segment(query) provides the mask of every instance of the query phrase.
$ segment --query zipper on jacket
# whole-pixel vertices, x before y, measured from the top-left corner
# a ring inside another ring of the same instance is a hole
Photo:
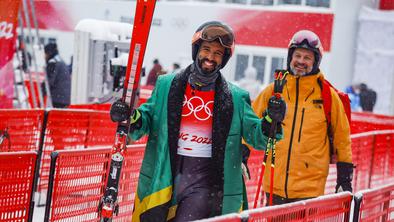
[[[312,90],[305,99],[304,101],[306,102],[309,97],[313,94],[314,90],[314,87]]]
[[[296,95],[295,106],[293,122],[292,127],[290,139],[289,144],[288,156],[287,160],[286,171],[285,186],[284,184],[286,198],[288,198],[288,188],[287,190],[288,184],[289,170],[291,151],[292,147],[292,143],[294,135],[296,119],[297,115],[298,104],[299,90],[299,78],[296,78]]]
[[[288,100],[291,101],[290,96],[290,94],[288,88],[287,83],[285,84],[287,92]]]
[[[305,108],[302,109],[302,114],[300,126],[299,133],[298,142],[300,142],[301,138],[302,130],[303,122],[305,110]]]

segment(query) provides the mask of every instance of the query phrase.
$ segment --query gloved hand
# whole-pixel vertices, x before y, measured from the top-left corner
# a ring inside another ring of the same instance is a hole
[[[263,114],[262,126],[262,130],[264,135],[269,136],[269,134],[271,127],[271,123],[275,120],[277,124],[276,129],[276,133],[281,133],[282,129],[281,122],[283,121],[286,111],[286,104],[283,99],[272,96],[269,100],[267,109]]]
[[[141,113],[136,109],[130,109],[130,108],[126,103],[121,101],[122,100],[118,100],[111,105],[110,114],[111,120],[114,122],[122,122],[130,118],[130,131],[141,128],[142,124],[142,122]]]
[[[112,121],[115,122],[122,122],[130,118],[131,113],[131,109],[130,108],[126,103],[121,101],[122,100],[117,100],[111,105],[110,112],[110,116]]]
[[[285,116],[286,112],[286,104],[282,98],[278,98],[274,96],[273,96],[269,99],[267,111],[270,118],[275,121],[278,122],[282,122]]]
[[[335,190],[336,193],[346,191],[352,192],[352,188],[353,170],[353,164],[344,162],[337,162],[337,184]]]
[[[271,126],[272,120],[267,113],[268,112],[264,112],[262,122],[262,131],[265,136],[269,137],[270,135]],[[281,122],[277,122],[276,130],[276,134],[280,134],[282,131],[282,127]]]

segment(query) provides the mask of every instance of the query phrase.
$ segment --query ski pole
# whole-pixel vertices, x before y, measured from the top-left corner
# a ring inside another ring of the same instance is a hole
[[[273,204],[273,190],[274,178],[275,160],[275,155],[276,137],[275,139],[276,126],[277,122],[275,121],[273,121],[271,127],[270,134],[272,133],[269,138],[268,140],[268,144],[270,147],[272,151],[271,165],[270,184],[270,191],[269,206],[272,206]]]
[[[272,150],[271,166],[270,189],[270,194],[269,205],[272,206],[273,200],[273,188],[274,178],[275,158],[275,154],[276,138],[275,136],[277,128],[277,124],[278,124],[276,120],[272,120],[268,138],[266,149],[262,165],[262,170],[259,178],[257,192],[255,198],[254,204],[254,208],[256,208],[260,193],[260,189],[262,185],[263,178],[265,170],[267,158],[268,155],[270,150]],[[277,70],[275,72],[274,89],[273,95],[278,99],[282,98],[281,97],[281,93],[283,92],[283,87],[286,82],[285,78],[288,73],[287,71]]]
[[[270,194],[269,205],[272,206],[273,204],[273,187],[274,181],[275,163],[276,149],[275,151],[276,143],[276,139],[275,135],[277,130],[277,126],[278,122],[275,120],[273,120],[271,126],[269,140],[271,140],[270,143],[269,142],[272,151],[271,166],[270,190]],[[288,73],[289,72],[285,71],[276,70],[275,73],[274,91],[274,95],[278,100],[281,99],[281,94],[283,91],[283,87],[286,82],[285,78]]]
[[[266,162],[269,151],[269,146],[267,146],[266,151],[264,153],[264,157],[263,162],[261,168],[261,173],[259,177],[257,191],[255,197],[254,204],[253,208],[257,208],[257,203],[259,199],[260,191],[262,183],[264,173],[266,165]]]

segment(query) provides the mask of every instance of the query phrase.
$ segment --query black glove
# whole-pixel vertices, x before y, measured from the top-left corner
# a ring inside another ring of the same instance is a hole
[[[273,120],[277,122],[282,122],[285,116],[286,110],[286,104],[282,98],[278,98],[274,96],[272,96],[269,100],[267,109],[269,117]]]
[[[271,126],[272,120],[268,115],[267,112],[264,112],[262,122],[262,131],[265,136],[269,137],[270,135]],[[281,122],[277,122],[276,130],[276,134],[280,134],[282,131],[282,127]]]
[[[271,124],[273,120],[275,120],[277,124],[276,129],[276,133],[281,133],[282,129],[281,122],[283,121],[286,111],[286,104],[282,98],[278,98],[274,96],[272,96],[269,100],[267,110],[263,113],[262,128],[263,134],[267,136],[267,137],[270,136]]]
[[[347,191],[352,192],[352,188],[353,168],[353,164],[351,163],[341,162],[337,162],[337,183],[335,192],[338,193],[338,192]]]
[[[122,122],[130,118],[131,114],[131,110],[129,106],[124,102],[120,101],[122,100],[117,100],[111,105],[110,112],[110,116],[112,121],[115,122]]]
[[[112,104],[110,111],[110,116],[112,121],[115,122],[122,122],[129,119],[130,117],[130,131],[132,132],[133,130],[140,129],[142,125],[142,122],[141,113],[136,109],[131,110],[129,106],[124,102],[123,103],[120,99]]]

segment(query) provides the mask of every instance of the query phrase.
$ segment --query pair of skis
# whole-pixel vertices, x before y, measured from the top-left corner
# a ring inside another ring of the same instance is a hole
[[[122,97],[121,100],[129,105],[132,110],[135,103],[140,80],[142,65],[147,43],[154,12],[156,0],[137,0],[130,49],[127,66]],[[119,191],[118,188],[124,156],[123,155],[126,149],[127,140],[127,136],[129,132],[130,122],[130,118],[126,121],[118,123],[115,139],[115,142],[113,147],[110,166],[104,195],[101,199],[98,208],[101,222],[108,222],[112,221],[113,216],[118,214],[119,206],[117,199]]]
[[[269,206],[272,206],[273,202],[273,190],[274,178],[275,160],[275,156],[276,136],[277,126],[278,122],[276,120],[272,120],[272,121],[269,133],[267,145],[264,154],[263,162],[261,168],[261,173],[258,182],[258,186],[254,202],[254,208],[256,208],[261,190],[262,183],[266,165],[267,158],[271,150],[272,152],[271,164],[270,185]],[[274,81],[274,88],[273,95],[279,100],[283,91],[283,87],[286,82],[286,76],[288,72],[284,70],[276,70],[274,76],[275,80]]]

